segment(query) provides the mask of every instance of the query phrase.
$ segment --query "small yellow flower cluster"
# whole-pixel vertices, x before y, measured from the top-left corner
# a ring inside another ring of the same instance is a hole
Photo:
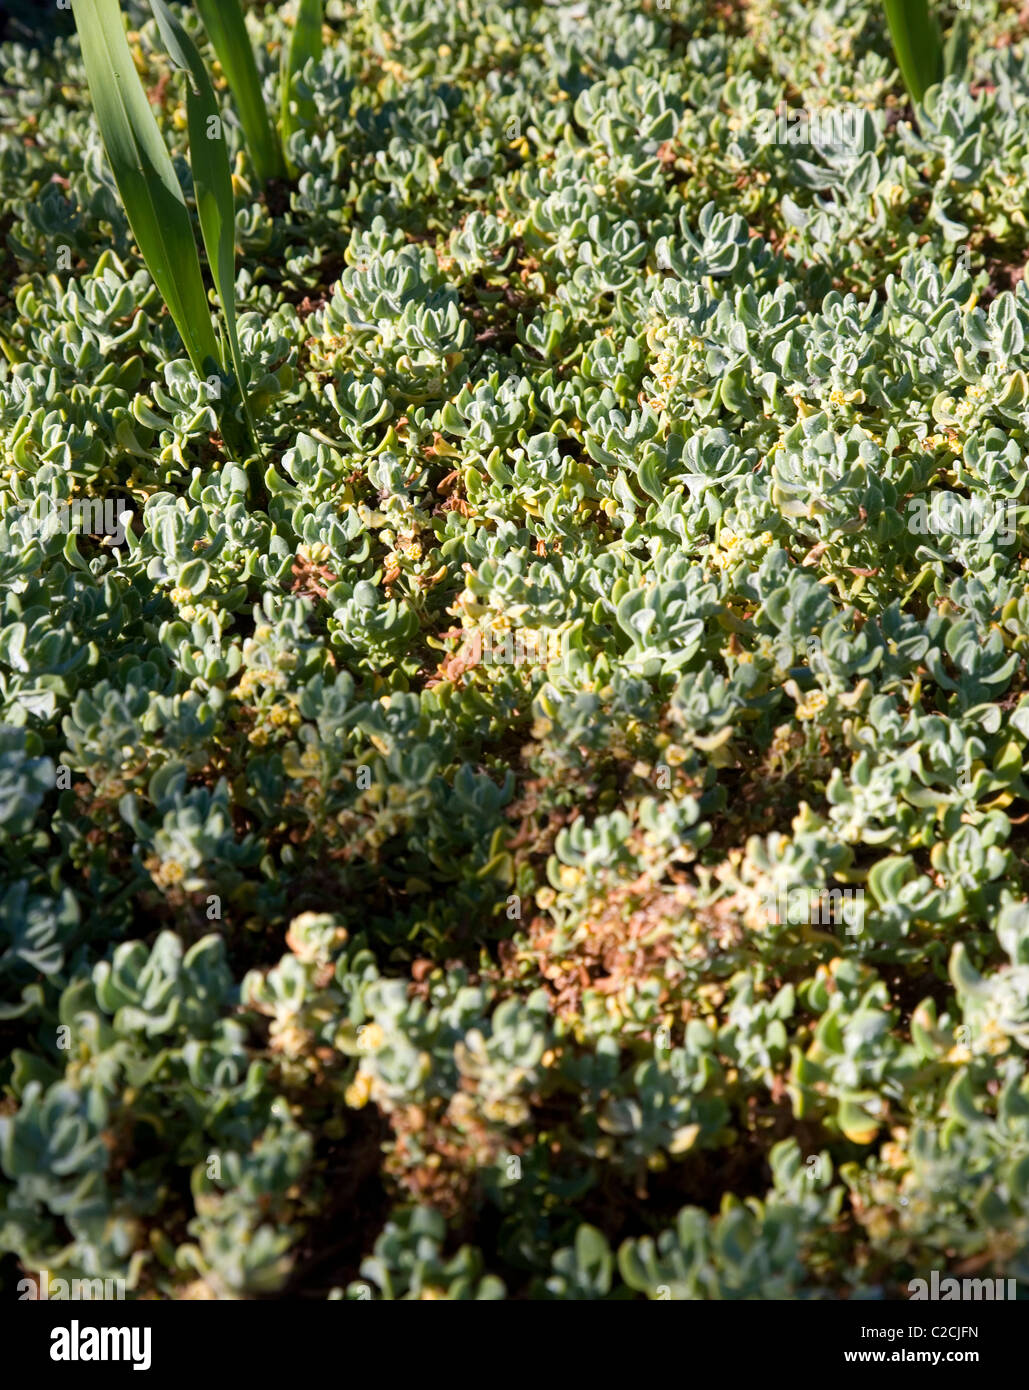
[[[968,385],[965,391],[965,399],[953,403],[954,414],[963,420],[968,419],[976,410],[982,400],[988,396],[987,388],[980,385]]]
[[[809,693],[804,700],[797,704],[796,711],[797,717],[802,720],[809,720],[814,718],[828,706],[829,699],[825,692],[820,690],[816,690]]]
[[[261,682],[262,673],[254,669],[250,669],[243,672],[232,693],[235,698],[243,700],[253,696]]]
[[[394,547],[385,557],[384,566],[387,571],[401,567],[404,561],[411,562],[416,562],[423,557],[423,548],[417,537],[410,533],[401,533],[396,539]]]
[[[147,862],[147,868],[156,887],[163,892],[178,886],[185,878],[186,872],[183,866],[176,860],[159,860],[155,862],[152,860]]]
[[[286,775],[292,779],[301,781],[318,775],[321,770],[321,756],[317,747],[308,746],[298,755],[298,747],[294,742],[284,747],[282,755],[283,769]]]
[[[675,355],[674,350],[666,347],[659,355],[654,364],[653,371],[654,378],[661,390],[666,394],[673,390],[677,382],[676,374],[672,371]]]
[[[948,448],[955,454],[960,454],[962,450],[961,442],[952,435],[944,434],[930,434],[923,442],[923,449],[928,450]]]
[[[771,751],[775,757],[780,759],[785,757],[790,751],[792,744],[792,726],[788,724],[781,724],[775,729],[771,746]]]
[[[344,1097],[347,1106],[353,1109],[361,1109],[368,1103],[371,1093],[372,1079],[367,1073],[359,1072],[352,1083],[345,1088]]]
[[[288,684],[285,671],[259,666],[255,666],[245,669],[232,693],[235,698],[247,699],[259,693],[262,686],[272,690],[281,690]]]
[[[999,1056],[1009,1051],[1011,1047],[1011,1038],[1008,1032],[1003,1026],[1000,1020],[992,1016],[987,1016],[982,1020],[978,1032],[978,1037],[982,1045],[981,1050],[992,1056]]]
[[[711,562],[720,570],[725,570],[745,558],[759,556],[774,543],[774,536],[770,531],[766,531],[755,537],[743,535],[728,527],[722,529],[719,535],[719,545],[722,549],[712,551],[710,555]]]

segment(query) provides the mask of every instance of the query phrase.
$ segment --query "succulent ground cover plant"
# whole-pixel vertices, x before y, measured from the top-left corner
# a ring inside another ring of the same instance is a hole
[[[0,1030],[0,1244],[9,1271],[122,1281],[133,1298],[533,1299],[892,1298],[935,1271],[972,1271],[1029,1289],[1029,783],[1029,566],[1027,538],[1029,26],[1020,4],[980,0],[966,60],[909,104],[881,5],[868,0],[561,4],[398,0],[245,6],[245,56],[197,4],[75,3],[103,12],[145,95],[134,107],[195,260],[203,304],[185,328],[215,342],[230,301],[239,351],[216,357],[217,392],[189,345],[107,146],[76,24],[22,10],[0,49]],[[210,236],[189,102],[215,102],[233,223]]]

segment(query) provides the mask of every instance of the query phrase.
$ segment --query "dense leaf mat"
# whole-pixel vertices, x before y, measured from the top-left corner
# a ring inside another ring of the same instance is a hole
[[[1026,901],[1029,588],[1024,551],[1029,378],[1025,194],[1029,152],[1027,20],[1018,3],[978,0],[970,80],[935,87],[917,124],[895,69],[880,7],[865,0],[553,4],[460,0],[362,0],[328,5],[324,59],[309,77],[317,125],[289,146],[297,177],[260,191],[233,128],[241,351],[258,376],[259,454],[234,458],[132,241],[104,160],[73,32],[12,30],[0,51],[0,703],[0,969],[4,981],[0,1236],[7,1272],[125,1279],[130,1297],[687,1298],[895,1296],[933,1269],[1029,1281],[1029,912]],[[184,97],[144,5],[128,5],[134,57],[187,191]],[[122,543],[39,520],[46,502],[117,499],[133,513]],[[248,15],[270,106],[293,8],[255,5]],[[859,107],[852,145],[820,142],[807,116]]]

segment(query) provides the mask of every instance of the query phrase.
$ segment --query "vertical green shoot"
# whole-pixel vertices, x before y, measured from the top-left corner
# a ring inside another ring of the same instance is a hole
[[[313,122],[315,114],[314,101],[293,97],[293,82],[309,60],[320,61],[323,51],[322,27],[323,11],[322,0],[299,0],[296,20],[290,43],[284,46],[282,63],[280,129],[284,155],[290,176],[295,177],[296,171],[290,163],[288,155],[289,139],[296,130],[308,128]]]
[[[128,220],[142,256],[178,330],[195,371],[203,379],[212,365],[221,368],[222,361],[200,268],[190,215],[169,155],[137,73],[129,49],[118,0],[73,0],[73,14],[80,38],[86,74],[101,137]]]
[[[266,107],[254,56],[239,0],[196,0],[197,8],[232,93],[257,177],[262,184],[285,175],[285,169],[280,142]]]
[[[913,103],[920,104],[928,88],[941,80],[943,73],[943,57],[939,27],[929,8],[928,0],[883,0],[894,51],[900,71]]]
[[[237,328],[235,293],[235,210],[230,165],[219,106],[209,77],[195,44],[163,0],[149,0],[171,62],[187,73],[187,112],[190,158],[199,220],[213,280],[224,316],[231,357],[251,441],[257,443],[247,398]]]

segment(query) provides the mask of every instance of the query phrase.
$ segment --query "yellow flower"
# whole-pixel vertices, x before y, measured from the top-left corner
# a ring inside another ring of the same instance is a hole
[[[371,1095],[372,1078],[367,1074],[359,1072],[355,1079],[346,1089],[344,1093],[345,1102],[350,1108],[357,1109],[363,1108],[367,1103]]]
[[[828,697],[823,691],[817,690],[810,693],[805,700],[797,705],[796,711],[797,717],[803,720],[808,720],[816,717],[818,713],[825,709],[829,702]]]
[[[185,878],[185,870],[179,862],[174,860],[162,861],[152,873],[153,880],[159,888],[166,889],[176,886]]]
[[[792,734],[791,726],[786,723],[777,727],[774,733],[772,744],[772,748],[775,753],[782,755],[790,750]]]
[[[258,672],[251,670],[244,671],[233,692],[236,698],[245,699],[252,695],[260,678]]]

